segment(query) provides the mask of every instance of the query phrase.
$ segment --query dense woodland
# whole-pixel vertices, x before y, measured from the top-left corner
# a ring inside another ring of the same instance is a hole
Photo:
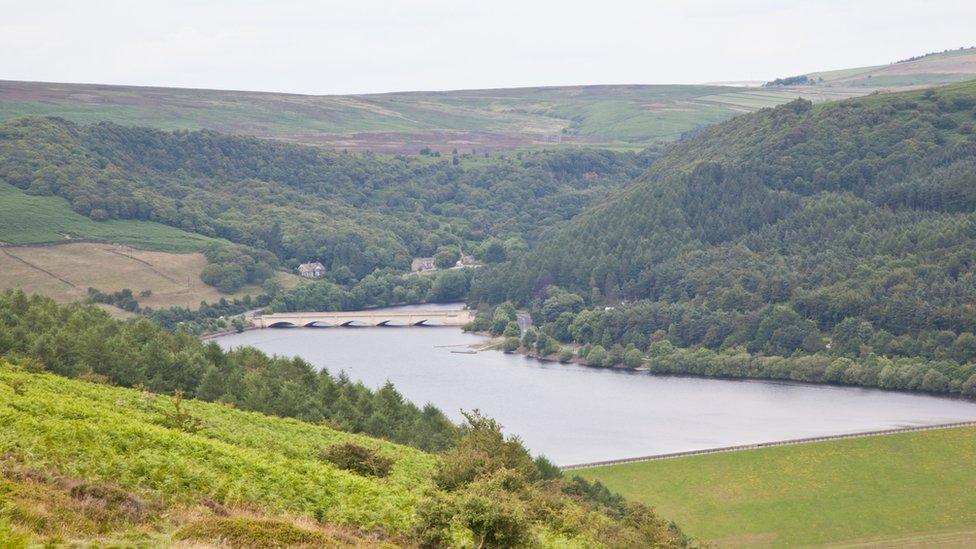
[[[476,274],[469,299],[473,303],[511,302],[532,308],[545,333],[563,343],[633,346],[647,353],[655,342],[665,341],[677,348],[699,348],[768,356],[819,355],[869,361],[921,358],[925,364],[899,383],[879,381],[880,365],[861,384],[960,392],[973,373],[976,345],[976,82],[920,92],[876,96],[815,106],[803,100],[734,119],[670,147],[640,180],[574,219],[530,252]],[[733,368],[680,367],[659,362],[661,370],[730,374]],[[938,372],[927,385],[920,382],[932,366]],[[840,374],[813,380],[845,381]],[[738,370],[756,370],[740,360]]]
[[[646,170],[655,153],[622,153],[594,150],[516,153],[503,157],[460,153],[448,157],[353,154],[224,135],[208,131],[172,133],[105,123],[83,126],[55,118],[25,118],[0,124],[0,179],[31,193],[65,197],[76,211],[95,220],[118,219],[152,220],[204,235],[223,238],[240,246],[226,251],[208,250],[212,265],[203,275],[205,282],[230,292],[246,282],[262,282],[278,265],[291,268],[304,261],[321,261],[343,284],[357,280],[379,268],[408,269],[412,257],[431,256],[444,246],[498,259],[521,250],[545,229],[569,218]]]

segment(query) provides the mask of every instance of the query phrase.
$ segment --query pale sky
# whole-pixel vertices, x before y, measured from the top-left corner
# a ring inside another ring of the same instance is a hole
[[[887,63],[927,52],[976,45],[976,0],[640,1],[598,0],[583,2],[569,0],[395,1],[228,0],[112,1],[0,0],[0,79],[168,86],[327,94],[575,84],[654,84],[767,79],[820,70]]]

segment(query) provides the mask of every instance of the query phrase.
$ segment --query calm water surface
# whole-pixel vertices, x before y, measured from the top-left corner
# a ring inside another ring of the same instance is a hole
[[[500,421],[508,433],[519,434],[533,453],[543,453],[560,465],[777,440],[976,419],[976,402],[866,389],[758,381],[738,381],[669,377],[541,362],[492,350],[470,355],[450,352],[466,348],[441,346],[475,344],[485,339],[453,328],[433,328],[349,328],[256,330],[216,339],[223,348],[250,345],[272,354],[300,357],[335,374],[344,369],[350,377],[375,388],[390,380],[405,397],[420,405],[430,401],[456,421],[462,420],[460,411],[477,408]]]

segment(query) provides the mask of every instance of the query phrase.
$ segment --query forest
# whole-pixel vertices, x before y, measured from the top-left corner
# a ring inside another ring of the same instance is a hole
[[[640,153],[593,150],[518,152],[501,155],[458,153],[448,156],[396,156],[335,151],[201,131],[168,132],[103,123],[82,126],[62,119],[34,117],[0,123],[0,179],[33,194],[67,198],[73,210],[94,220],[125,219],[154,221],[206,236],[222,238],[236,245],[207,250],[211,265],[203,275],[204,281],[228,293],[248,282],[263,282],[276,267],[293,268],[303,261],[321,261],[340,283],[354,282],[380,268],[407,270],[413,257],[432,256],[444,247],[484,256],[490,248],[496,261],[523,249],[548,228],[570,218],[643,172],[657,155],[654,148]]]
[[[831,381],[865,378],[857,384],[958,392],[971,380],[976,350],[976,82],[916,92],[875,96],[815,106],[803,100],[743,116],[704,130],[666,149],[643,177],[554,231],[529,252],[476,273],[468,302],[486,305],[507,302],[531,309],[544,334],[564,343],[633,347],[646,354],[661,341],[693,355],[697,349],[757,357],[840,357],[860,363],[913,360],[924,362],[900,382],[880,380],[883,363],[864,375],[806,375]],[[650,361],[660,371],[736,375],[733,371],[762,371],[765,367],[750,366],[741,360],[735,367],[684,366],[666,360]],[[773,377],[790,377],[791,366]]]

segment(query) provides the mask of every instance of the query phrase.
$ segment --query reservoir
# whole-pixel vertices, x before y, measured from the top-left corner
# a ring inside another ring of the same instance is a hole
[[[962,400],[861,388],[776,382],[675,377],[546,362],[491,350],[469,355],[455,352],[486,338],[445,327],[393,327],[385,328],[307,328],[254,330],[215,339],[224,348],[250,345],[270,354],[299,357],[336,375],[342,371],[373,389],[390,380],[406,398],[421,406],[430,401],[453,420],[462,421],[461,410],[478,409],[501,422],[508,434],[519,435],[533,454],[544,454],[557,464],[562,465],[718,447],[913,426],[976,420],[976,403]]]

